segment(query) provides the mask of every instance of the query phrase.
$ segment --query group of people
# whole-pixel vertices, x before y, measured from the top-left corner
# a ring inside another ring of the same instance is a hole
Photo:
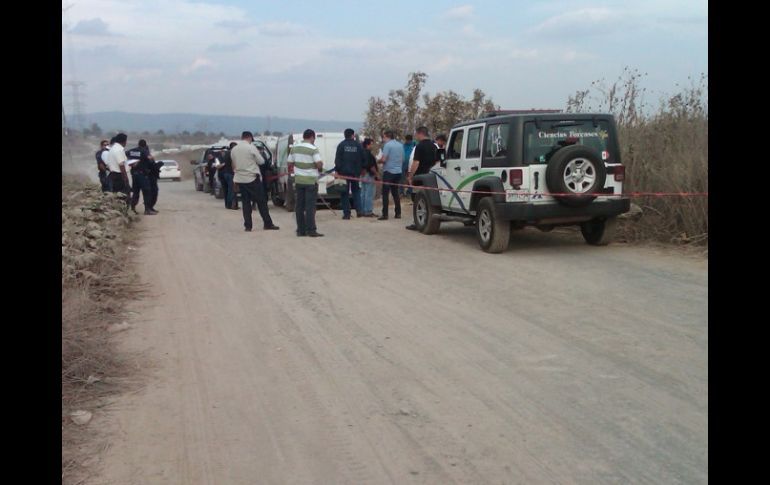
[[[345,179],[342,185],[341,204],[344,220],[349,220],[354,209],[357,217],[378,217],[372,212],[376,181],[382,180],[383,210],[377,220],[387,220],[389,216],[389,199],[393,198],[395,219],[401,219],[400,197],[404,194],[403,185],[411,185],[414,176],[426,173],[437,163],[444,161],[446,137],[441,134],[432,140],[426,127],[422,126],[415,130],[416,143],[407,135],[405,144],[395,139],[393,131],[387,130],[383,133],[381,150],[377,157],[373,154],[373,140],[367,137],[362,142],[356,141],[354,129],[345,129],[344,134],[345,139],[337,146],[334,163],[335,167],[335,177]],[[232,186],[228,178],[222,181],[226,196],[225,207],[233,208],[230,198],[237,189],[241,195],[245,231],[252,231],[252,205],[257,205],[265,230],[277,230],[270,216],[263,170],[266,160],[253,144],[253,133],[244,130],[240,142],[230,144],[230,150],[225,155],[225,172],[232,173]],[[293,145],[287,161],[293,165],[295,200],[296,236],[301,237],[324,237],[317,229],[315,217],[318,194],[318,179],[323,175],[323,161],[319,150],[315,145],[316,133],[311,128],[303,132],[303,141]],[[412,223],[407,229],[416,229]]]
[[[381,152],[377,158],[372,154],[373,140],[367,137],[360,145],[354,138],[354,130],[346,129],[344,133],[345,140],[338,145],[335,160],[335,172],[346,178],[342,199],[343,219],[350,219],[351,213],[349,199],[346,195],[351,193],[357,217],[375,217],[373,211],[374,185],[379,178],[377,165],[382,165],[382,212],[378,220],[387,220],[389,216],[389,199],[393,198],[394,210],[394,218],[401,219],[401,196],[412,194],[411,189],[403,186],[411,185],[413,176],[428,173],[437,162],[443,162],[445,155],[446,135],[438,135],[435,141],[431,140],[427,127],[421,126],[416,129],[414,138],[407,134],[404,144],[397,140],[391,130],[383,131]],[[414,230],[415,226],[411,224],[406,229]],[[352,180],[346,177],[350,177],[361,180]]]
[[[95,155],[102,192],[125,193],[128,206],[137,214],[136,208],[141,193],[143,201],[145,215],[154,215],[159,212],[155,208],[158,197],[158,181],[163,162],[156,162],[149,149],[146,140],[141,139],[136,147],[126,150],[128,136],[124,133],[119,133],[109,141],[103,139],[100,144],[100,148]],[[129,181],[129,172],[132,177]]]

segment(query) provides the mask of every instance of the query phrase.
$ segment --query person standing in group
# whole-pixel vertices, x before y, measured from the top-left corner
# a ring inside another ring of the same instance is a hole
[[[130,171],[132,178],[132,182],[133,192],[130,203],[131,210],[136,213],[136,205],[138,204],[140,191],[141,191],[145,209],[144,215],[153,215],[157,214],[152,207],[152,197],[150,187],[150,178],[154,169],[154,161],[151,156],[145,140],[139,140],[138,146],[126,151],[127,159],[132,161]]]
[[[125,149],[127,142],[127,135],[123,133],[119,133],[114,139],[115,140],[106,156],[106,163],[107,167],[110,172],[109,176],[111,187],[111,191],[115,193],[119,192],[125,194],[127,199],[127,205],[130,205],[130,193],[131,187],[128,178],[128,174],[126,170],[126,164],[127,158],[125,153]]]
[[[360,200],[359,207],[361,212],[357,214],[366,217],[374,217],[373,210],[373,202],[375,191],[375,186],[374,181],[377,180],[377,165],[375,157],[371,152],[373,140],[369,138],[365,138],[362,145],[364,152],[364,162],[361,171],[360,176],[362,180],[360,194]]]
[[[349,128],[344,131],[344,140],[338,144],[336,151],[335,164],[336,173],[343,176],[358,178],[360,176],[364,162],[364,150],[360,143],[354,139],[354,130]],[[353,207],[356,211],[357,217],[362,217],[363,212],[360,206],[359,183],[357,180],[345,180],[344,190],[341,196],[341,205],[343,213],[343,219],[348,221],[351,217],[351,191],[352,193]]]
[[[223,165],[218,172],[224,193],[225,207],[229,209],[237,210],[237,198],[234,189],[233,179],[234,175],[232,164],[232,157],[231,150],[238,144],[235,142],[230,142],[229,149],[223,156]]]
[[[392,194],[394,202],[395,219],[401,219],[401,206],[399,197],[398,186],[401,179],[404,152],[402,144],[394,139],[394,133],[390,130],[386,130],[383,134],[383,141],[382,154],[378,162],[383,164],[382,188],[383,206],[382,216],[377,220],[388,220],[388,193]]]
[[[317,232],[315,216],[318,193],[318,183],[319,171],[323,169],[323,163],[319,150],[314,144],[316,137],[315,132],[311,129],[306,129],[303,134],[303,141],[292,146],[287,162],[294,165],[295,211],[297,226],[297,237],[320,237],[324,235]]]
[[[436,137],[435,141],[437,161],[441,163],[441,166],[444,166],[446,158],[446,149],[445,147],[447,142],[447,138],[445,134],[440,134]]]
[[[428,173],[438,160],[436,146],[430,138],[428,129],[424,126],[419,126],[416,131],[416,136],[418,143],[414,150],[413,161],[407,173],[407,183],[411,185],[414,176]],[[414,223],[405,228],[413,231],[417,229]]]
[[[109,172],[105,163],[102,157],[104,153],[109,151],[109,144],[107,140],[102,140],[100,143],[100,148],[95,154],[96,163],[97,163],[98,174],[101,186],[103,192],[110,192],[109,179]]]
[[[413,140],[412,135],[408,134],[405,137],[405,141],[403,145],[404,149],[404,157],[402,165],[402,177],[401,182],[406,185],[406,175],[408,171],[411,160],[411,156],[414,148],[416,144]],[[411,195],[411,188],[399,187],[399,192],[400,196]]]
[[[244,131],[240,142],[230,150],[232,168],[234,173],[233,181],[238,184],[242,200],[242,209],[245,232],[252,232],[252,200],[256,201],[264,226],[264,230],[279,230],[278,226],[274,225],[269,213],[266,196],[262,182],[259,167],[259,165],[266,163],[253,143],[253,134],[248,131]]]

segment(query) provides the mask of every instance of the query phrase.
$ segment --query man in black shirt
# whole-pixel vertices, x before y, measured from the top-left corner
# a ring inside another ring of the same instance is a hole
[[[438,160],[436,144],[430,139],[427,127],[423,126],[416,129],[416,138],[418,142],[414,149],[414,155],[412,164],[407,175],[407,183],[411,186],[414,175],[427,174]],[[410,230],[416,230],[416,226],[413,224],[405,227]]]
[[[218,171],[218,175],[223,189],[226,209],[238,209],[233,181],[234,173],[232,167],[232,160],[230,150],[237,145],[236,141],[229,144],[229,149],[223,156],[223,166]]]
[[[145,208],[144,215],[154,215],[158,213],[152,209],[152,195],[150,189],[150,178],[154,169],[154,160],[150,154],[149,149],[145,140],[140,140],[138,146],[126,151],[126,157],[130,160],[137,160],[131,166],[133,193],[130,202],[131,209],[136,213],[136,206],[139,200],[139,192],[141,191]]]

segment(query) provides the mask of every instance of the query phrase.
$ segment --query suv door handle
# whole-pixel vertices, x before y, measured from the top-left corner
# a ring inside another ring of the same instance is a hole
[[[461,169],[461,167],[457,166],[453,168],[455,169],[453,170],[460,171]]]
[[[478,166],[475,166],[471,167],[471,170],[478,171],[479,167]]]

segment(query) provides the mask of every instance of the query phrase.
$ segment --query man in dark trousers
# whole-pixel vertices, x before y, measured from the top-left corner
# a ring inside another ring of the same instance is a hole
[[[234,173],[232,167],[232,161],[231,150],[237,145],[236,141],[229,144],[229,149],[223,156],[223,166],[218,171],[218,176],[222,185],[224,194],[225,206],[228,209],[232,209],[237,210],[237,199],[235,194],[233,181]]]
[[[430,139],[427,127],[422,126],[416,129],[416,138],[418,142],[414,149],[414,154],[413,161],[407,174],[407,183],[411,186],[414,175],[427,174],[438,160],[437,148],[433,141]],[[414,223],[405,228],[413,231],[417,229]]]
[[[152,209],[152,196],[150,188],[150,178],[154,169],[154,160],[151,156],[145,140],[139,140],[138,146],[126,151],[131,174],[133,191],[130,204],[131,210],[137,213],[135,208],[138,203],[140,190],[141,191],[145,208],[144,215],[154,215],[158,213]]]
[[[102,159],[104,153],[109,151],[109,145],[108,140],[102,140],[100,144],[100,148],[95,154],[99,178],[101,186],[103,192],[109,192],[110,190],[109,180],[107,167],[105,162],[103,158]]]
[[[365,161],[364,156],[364,150],[360,143],[354,139],[354,130],[349,128],[344,131],[345,140],[339,143],[336,151],[335,162],[335,169],[337,174],[350,177],[360,177],[362,168]],[[343,193],[341,195],[341,204],[343,212],[343,219],[348,221],[351,217],[351,211],[350,194],[352,191],[353,207],[356,211],[357,217],[363,217],[363,212],[360,207],[359,182],[356,180],[346,180]]]
[[[234,172],[234,182],[238,184],[242,200],[242,208],[245,232],[252,232],[252,201],[256,201],[264,226],[264,230],[279,230],[278,226],[274,225],[269,213],[266,196],[260,173],[259,166],[266,162],[253,143],[253,134],[248,131],[244,131],[240,142],[230,150],[232,167]]]

